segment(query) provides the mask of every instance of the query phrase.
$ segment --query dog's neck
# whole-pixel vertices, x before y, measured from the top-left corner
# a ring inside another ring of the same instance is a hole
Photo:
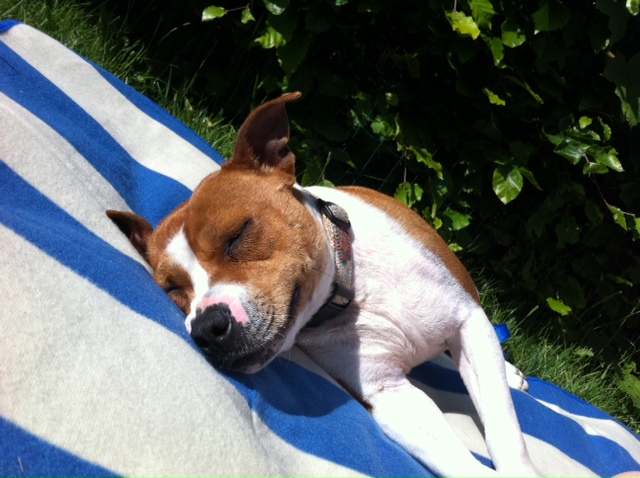
[[[327,235],[335,266],[335,274],[333,280],[331,294],[327,300],[314,315],[306,325],[306,327],[315,327],[332,318],[346,309],[354,298],[353,271],[353,256],[349,231],[351,226],[347,212],[342,207],[314,196],[307,191],[303,191],[308,204],[318,212],[321,219],[321,223]]]

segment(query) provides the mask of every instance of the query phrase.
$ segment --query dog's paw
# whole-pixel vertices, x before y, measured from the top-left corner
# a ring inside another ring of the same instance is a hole
[[[529,386],[527,380],[523,373],[512,364],[505,361],[505,365],[507,381],[510,388],[517,389],[527,393]]]

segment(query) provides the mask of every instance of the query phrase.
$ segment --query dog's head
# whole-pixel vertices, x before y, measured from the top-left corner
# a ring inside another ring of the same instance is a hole
[[[108,211],[109,216],[129,238],[153,269],[154,279],[185,313],[187,330],[213,363],[224,369],[251,373],[260,369],[280,352],[291,347],[297,333],[318,309],[330,293],[333,263],[329,258],[328,246],[320,225],[310,212],[295,180],[295,157],[288,147],[289,126],[284,103],[300,98],[300,93],[290,93],[264,104],[252,112],[240,129],[232,159],[219,170],[204,179],[187,202],[180,206],[159,224],[155,231],[143,218],[131,213]]]

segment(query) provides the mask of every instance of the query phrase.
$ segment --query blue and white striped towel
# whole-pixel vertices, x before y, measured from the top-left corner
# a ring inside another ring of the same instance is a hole
[[[224,161],[217,152],[169,114],[109,74],[38,31],[17,22],[0,22],[0,292],[0,476],[184,476],[211,475],[430,476],[429,472],[382,433],[367,412],[297,349],[253,376],[224,376],[211,367],[185,333],[182,314],[153,282],[146,264],[105,214],[106,209],[133,210],[155,224],[187,197],[199,181]],[[530,394],[512,392],[535,465],[546,475],[605,476],[640,468],[640,443],[637,436],[607,415],[550,384],[532,378]],[[468,446],[484,461],[487,455],[472,407],[457,372],[445,360],[420,367],[412,374],[439,402]]]

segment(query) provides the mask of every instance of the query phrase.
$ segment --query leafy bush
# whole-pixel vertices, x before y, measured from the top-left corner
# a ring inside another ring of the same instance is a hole
[[[154,7],[166,15],[151,22],[157,27],[146,35],[163,52],[162,65],[176,65],[171,73],[191,83],[212,105],[238,121],[256,104],[283,91],[301,90],[306,98],[290,108],[302,183],[358,183],[384,190],[424,214],[468,264],[495,272],[506,297],[516,297],[532,311],[526,317],[530,327],[550,327],[567,341],[577,341],[593,355],[594,364],[604,360],[619,367],[620,388],[640,404],[640,385],[634,364],[640,359],[634,345],[640,337],[640,129],[640,25],[638,0],[525,0],[397,0],[258,0],[248,3],[220,0],[214,5],[193,0],[187,4],[147,2],[142,14],[146,20]],[[159,39],[160,22],[172,22],[175,29]]]

